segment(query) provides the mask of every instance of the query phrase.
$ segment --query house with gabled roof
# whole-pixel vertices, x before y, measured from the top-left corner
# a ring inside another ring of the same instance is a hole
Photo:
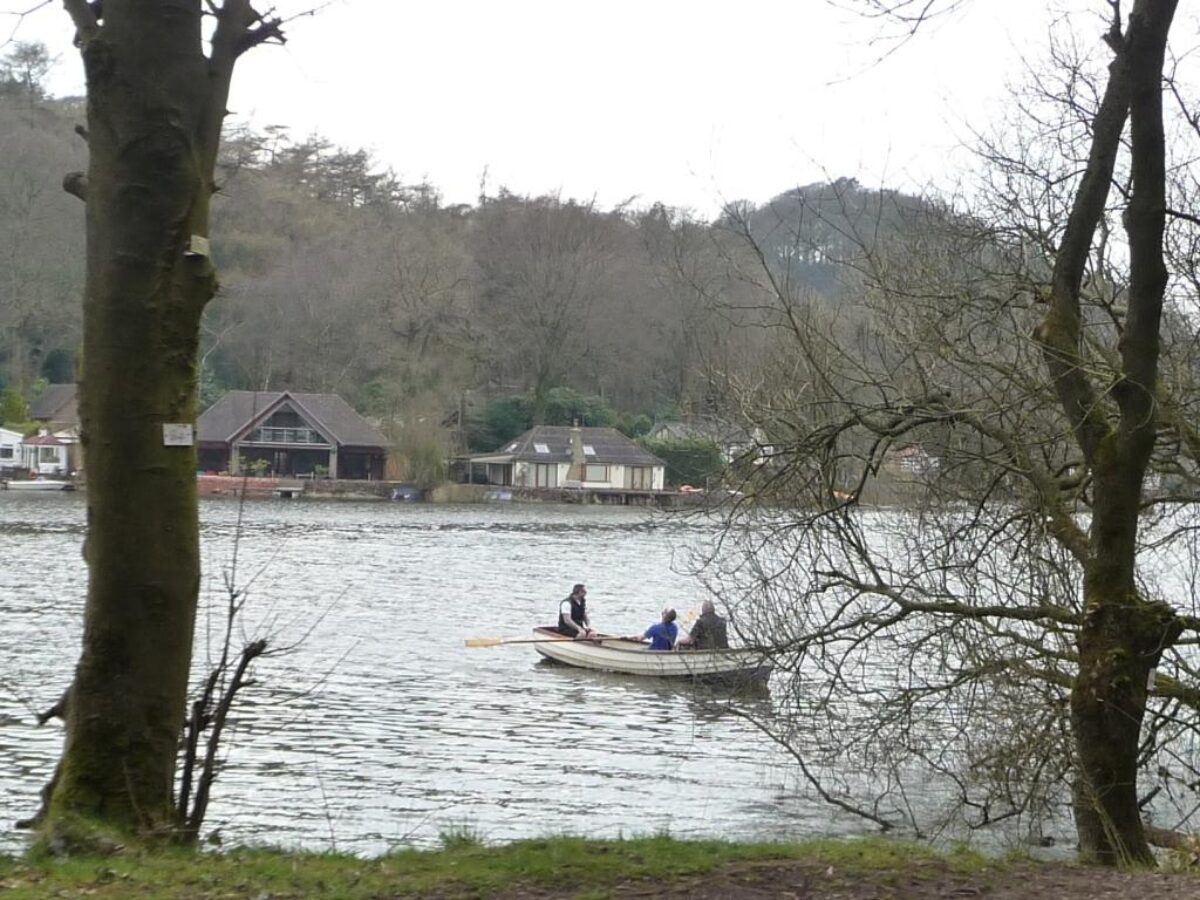
[[[321,475],[343,479],[383,479],[388,444],[383,435],[338,395],[284,391],[229,391],[201,415],[197,422],[198,459],[201,470],[243,475],[247,469],[260,470],[279,477],[310,477]]]
[[[656,423],[647,434],[647,438],[665,441],[700,441],[712,443],[719,449],[725,462],[729,463],[749,455],[758,457],[762,449],[762,441],[745,428],[735,423],[715,417],[696,417],[681,421],[666,421]]]
[[[665,463],[613,428],[554,426],[535,426],[495,452],[471,455],[472,471],[482,467],[487,483],[516,487],[543,488],[578,487],[592,489],[658,491],[664,489]]]
[[[37,435],[24,438],[22,443],[23,467],[35,475],[60,477],[71,475],[76,471],[72,458],[73,450],[77,452],[78,442],[72,438],[49,433],[46,429],[41,429]]]
[[[80,470],[83,464],[78,403],[78,385],[74,383],[49,384],[29,405],[29,418],[39,424],[38,442],[25,441],[25,462],[30,471],[43,474],[64,475]]]
[[[51,433],[60,434],[70,431],[77,436],[80,423],[77,399],[77,383],[49,384],[29,405],[29,419],[41,424]]]

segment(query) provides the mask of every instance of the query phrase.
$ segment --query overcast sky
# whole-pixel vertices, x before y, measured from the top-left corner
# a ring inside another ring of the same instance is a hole
[[[337,0],[317,15],[292,22],[286,47],[262,46],[242,59],[230,106],[236,120],[288,126],[297,139],[316,131],[344,147],[365,148],[407,180],[429,179],[452,202],[474,202],[486,171],[487,189],[592,198],[607,206],[635,195],[640,206],[659,201],[709,214],[730,199],[762,201],[792,186],[841,175],[895,187],[950,183],[965,159],[956,149],[992,117],[1009,81],[1020,77],[1022,56],[1040,57],[1053,14],[1043,0],[972,0],[886,56],[880,25],[847,12],[824,0],[587,0],[423,0]],[[82,93],[82,76],[64,13],[56,2],[22,22],[17,38],[46,41],[60,57],[51,85],[55,93]],[[1097,39],[1102,29],[1098,19],[1082,19],[1084,44]],[[1099,1],[1059,0],[1057,6],[1100,10]],[[304,0],[279,0],[283,14],[304,8]],[[0,0],[0,10],[32,5],[33,0]]]

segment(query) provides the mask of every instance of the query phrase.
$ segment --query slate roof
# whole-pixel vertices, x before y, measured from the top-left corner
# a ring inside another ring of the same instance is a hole
[[[77,405],[77,386],[74,382],[66,384],[51,384],[30,404],[29,415],[32,420],[65,424],[78,424],[79,420]]]
[[[536,426],[493,452],[478,456],[492,458],[502,457],[516,461],[554,462],[571,460],[571,426]],[[595,454],[585,456],[586,462],[641,466],[666,465],[661,460],[613,428],[581,427],[581,444],[594,448]],[[536,444],[546,445],[548,453],[538,453]]]
[[[716,419],[704,418],[688,421],[669,421],[655,424],[647,437],[671,440],[691,440],[696,439],[709,440],[721,445],[753,445],[754,439],[746,429],[736,424]]]
[[[24,439],[23,443],[29,446],[67,446],[69,442],[51,434],[32,436]]]
[[[386,448],[388,440],[337,394],[306,393],[285,391],[278,392],[230,391],[218,400],[197,419],[198,440],[202,443],[228,443],[250,428],[268,417],[285,401],[290,401],[294,409],[327,437],[340,446]]]

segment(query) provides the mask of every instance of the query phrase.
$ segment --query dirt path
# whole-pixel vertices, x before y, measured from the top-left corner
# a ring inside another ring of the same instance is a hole
[[[954,873],[941,863],[915,863],[901,870],[851,874],[804,862],[764,862],[731,865],[704,876],[686,876],[666,882],[626,882],[607,891],[585,891],[585,896],[632,900],[636,898],[672,898],[692,900],[935,900],[1031,900],[1200,900],[1200,876],[1152,873],[1130,873],[1060,864],[1018,865],[966,875]],[[510,896],[545,900],[574,897],[580,892],[524,891]]]

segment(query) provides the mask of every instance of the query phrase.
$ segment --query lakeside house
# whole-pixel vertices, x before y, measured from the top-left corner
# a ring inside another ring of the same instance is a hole
[[[763,446],[761,436],[757,436],[738,424],[712,417],[701,417],[678,421],[657,422],[646,435],[648,439],[675,442],[708,442],[716,446],[726,464],[749,455],[761,462],[762,458],[760,454],[769,449]]]
[[[25,438],[22,466],[41,475],[65,476],[79,471],[83,466],[78,405],[78,387],[76,383],[49,384],[30,404],[28,417],[39,425],[37,437]]]
[[[37,422],[51,433],[73,431],[77,437],[80,423],[78,408],[77,383],[49,384],[29,405],[29,419]]]
[[[664,489],[665,463],[613,428],[543,425],[532,428],[494,452],[471,455],[468,459],[469,480],[477,480],[496,485],[531,488],[578,488],[641,491],[660,491]]]
[[[230,391],[208,408],[197,420],[198,459],[200,470],[238,475],[248,470],[281,477],[310,478],[325,476],[338,479],[380,480],[384,475],[388,441],[378,431],[337,394],[278,391]]]
[[[919,444],[903,444],[889,449],[883,457],[883,471],[895,478],[906,479],[930,477],[936,474],[940,467],[940,460]]]
[[[36,436],[23,438],[22,449],[22,467],[39,476],[63,477],[72,475],[76,470],[72,459],[73,451],[78,452],[79,442],[48,433],[43,428]]]

